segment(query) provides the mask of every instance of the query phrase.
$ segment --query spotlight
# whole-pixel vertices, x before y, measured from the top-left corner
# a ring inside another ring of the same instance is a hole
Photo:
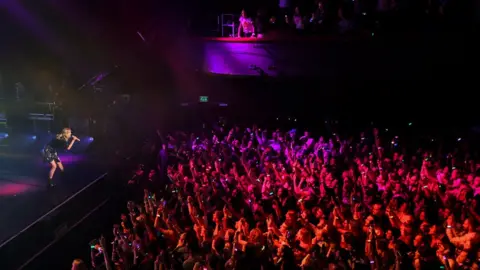
[[[88,141],[91,142],[95,139],[92,137],[88,137]]]
[[[34,134],[31,138],[32,140],[36,140],[37,138],[36,134],[35,136]]]

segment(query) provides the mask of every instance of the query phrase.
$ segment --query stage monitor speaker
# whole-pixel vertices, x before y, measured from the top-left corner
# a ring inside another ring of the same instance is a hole
[[[28,116],[28,120],[32,121],[33,126],[33,130],[32,130],[34,134],[41,133],[45,132],[50,133],[52,129],[52,125],[54,120],[54,116],[53,114],[33,113],[29,113]]]

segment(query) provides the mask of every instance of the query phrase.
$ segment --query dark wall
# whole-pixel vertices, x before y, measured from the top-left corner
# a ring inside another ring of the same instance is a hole
[[[1,10],[1,35],[10,37],[0,44],[0,65],[7,87],[17,81],[29,80],[31,85],[37,84],[38,71],[45,67],[55,70],[69,69],[73,81],[72,86],[79,86],[96,73],[107,70],[114,64],[122,66],[120,92],[127,91],[134,94],[135,109],[140,111],[139,116],[131,117],[134,122],[140,118],[159,123],[181,120],[171,117],[177,115],[177,104],[186,99],[197,100],[199,96],[207,93],[218,100],[227,100],[231,105],[231,111],[242,111],[243,118],[254,118],[260,112],[273,116],[279,113],[311,116],[324,115],[368,115],[389,119],[420,115],[426,118],[443,119],[435,116],[439,114],[454,116],[456,122],[470,117],[475,100],[472,95],[476,50],[476,44],[470,41],[474,36],[462,32],[445,35],[433,34],[428,29],[413,37],[379,38],[367,43],[350,43],[321,45],[322,53],[328,56],[329,64],[324,67],[327,71],[330,64],[335,72],[322,73],[308,80],[260,78],[237,80],[222,78],[205,78],[194,70],[196,61],[201,65],[204,49],[201,43],[193,42],[188,38],[184,28],[186,19],[192,12],[203,18],[219,9],[213,1],[176,1],[168,3],[164,1],[85,1],[75,0],[67,1],[53,0],[45,1],[21,1],[40,20],[60,42],[65,50],[60,53],[34,35],[31,29],[22,24],[22,20],[12,15],[4,6]],[[138,30],[156,34],[156,38],[146,44],[135,34]],[[306,52],[303,48],[304,44],[298,44],[293,49]],[[311,71],[312,56],[304,67]]]

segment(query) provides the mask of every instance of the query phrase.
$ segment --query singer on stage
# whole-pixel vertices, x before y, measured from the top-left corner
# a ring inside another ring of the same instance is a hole
[[[44,160],[50,164],[50,169],[48,177],[48,187],[53,187],[54,185],[53,181],[53,177],[57,167],[63,172],[64,168],[62,163],[58,156],[57,150],[64,149],[70,150],[75,142],[76,141],[81,141],[75,136],[73,136],[70,128],[64,128],[61,133],[56,135],[55,138],[50,141],[43,149],[43,156]]]

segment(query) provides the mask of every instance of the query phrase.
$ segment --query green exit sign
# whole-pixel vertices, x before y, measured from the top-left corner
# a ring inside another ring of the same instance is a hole
[[[200,102],[208,102],[209,98],[208,96],[200,96],[199,99]]]

